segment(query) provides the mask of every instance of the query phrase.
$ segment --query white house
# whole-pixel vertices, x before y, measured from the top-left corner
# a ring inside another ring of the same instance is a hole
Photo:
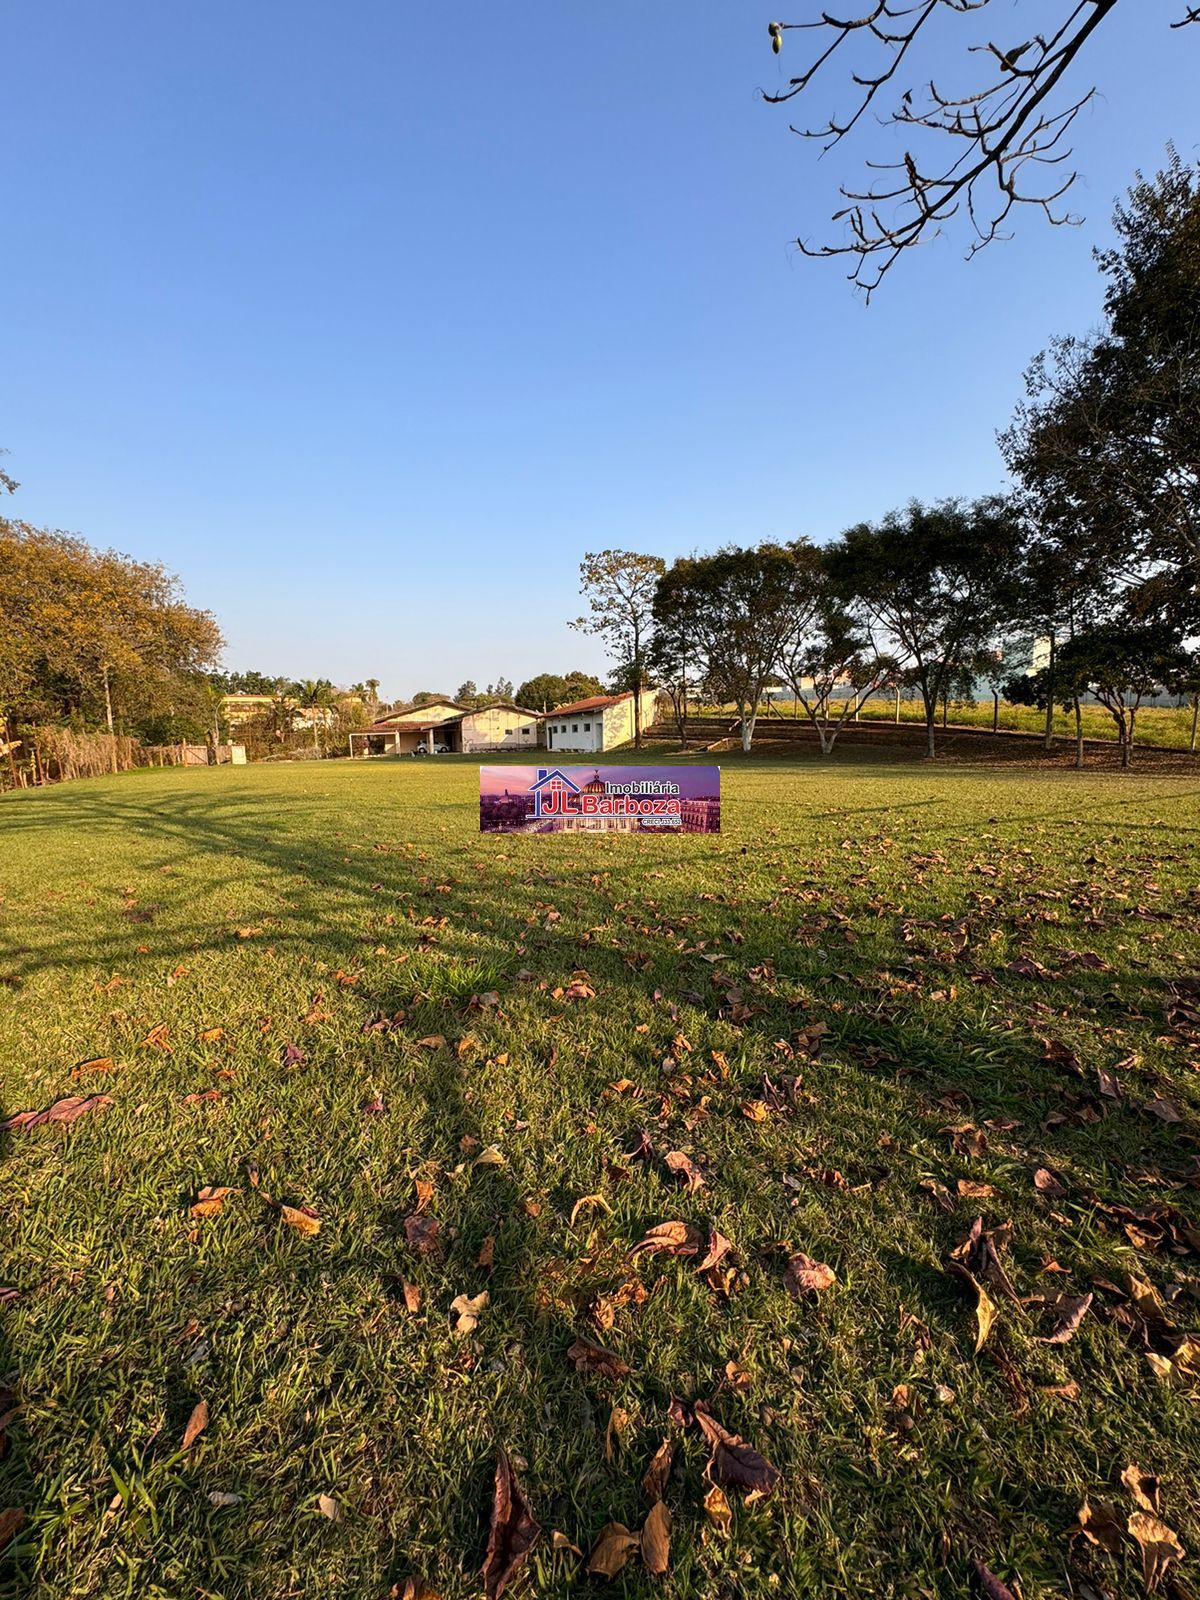
[[[444,748],[447,752],[466,753],[537,747],[539,739],[538,714],[505,702],[476,709],[465,708],[448,699],[438,699],[420,707],[383,716],[368,727],[350,734],[351,756],[390,754],[439,753]]]
[[[547,749],[557,751],[603,752],[633,741],[635,733],[633,691],[616,695],[596,696],[554,709],[541,717],[543,741]],[[656,690],[647,689],[640,692],[640,716],[643,732],[654,720],[658,695]]]

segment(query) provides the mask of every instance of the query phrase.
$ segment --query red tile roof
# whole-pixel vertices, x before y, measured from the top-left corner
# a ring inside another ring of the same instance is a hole
[[[543,715],[550,717],[556,717],[605,708],[632,698],[632,691],[619,694],[595,696],[563,706],[555,707]]]

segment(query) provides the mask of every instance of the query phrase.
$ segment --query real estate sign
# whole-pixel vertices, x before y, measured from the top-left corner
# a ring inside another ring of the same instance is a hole
[[[720,831],[720,767],[711,766],[594,766],[536,767],[495,765],[480,767],[480,831],[531,833],[580,832],[633,833],[715,833]]]

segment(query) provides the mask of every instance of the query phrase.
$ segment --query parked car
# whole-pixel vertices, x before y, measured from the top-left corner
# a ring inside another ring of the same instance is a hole
[[[450,753],[449,748],[446,744],[440,743],[436,743],[433,747],[433,754],[445,754]],[[414,754],[418,756],[425,756],[430,753],[426,744],[423,741],[416,746]]]

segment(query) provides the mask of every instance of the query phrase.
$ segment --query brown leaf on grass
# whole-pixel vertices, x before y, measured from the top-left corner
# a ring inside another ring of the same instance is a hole
[[[77,1080],[85,1075],[96,1072],[112,1072],[115,1068],[114,1058],[110,1057],[94,1058],[79,1063],[72,1070],[70,1076],[72,1080]]]
[[[688,1155],[680,1151],[671,1151],[664,1156],[664,1163],[670,1172],[682,1182],[687,1192],[694,1193],[705,1187],[705,1179]]]
[[[725,1487],[740,1487],[749,1490],[757,1498],[769,1494],[781,1478],[780,1471],[756,1450],[740,1438],[724,1429],[700,1401],[694,1406],[694,1416],[711,1448],[711,1456],[706,1470],[710,1481]]]
[[[656,1225],[650,1228],[641,1241],[628,1252],[631,1257],[643,1253],[655,1254],[664,1253],[679,1257],[693,1256],[698,1253],[703,1240],[699,1229],[683,1222],[673,1220]]]
[[[197,1219],[209,1218],[216,1215],[222,1210],[225,1199],[230,1196],[241,1192],[239,1188],[226,1186],[205,1186],[199,1190],[196,1200],[190,1205],[190,1214]]]
[[[417,1047],[433,1050],[441,1049],[446,1043],[446,1037],[440,1034],[436,1034],[423,1037],[415,1041]]]
[[[26,1518],[25,1509],[18,1507],[11,1507],[0,1510],[0,1551],[4,1550],[12,1541],[24,1525]]]
[[[578,1335],[566,1353],[578,1370],[597,1374],[613,1380],[618,1380],[628,1375],[632,1370],[629,1364],[616,1354],[583,1335]]]
[[[411,1314],[419,1313],[422,1301],[422,1292],[419,1286],[403,1280],[401,1286],[403,1297],[407,1311]]]
[[[1086,1499],[1076,1515],[1081,1529],[1088,1541],[1111,1554],[1119,1553],[1122,1547],[1124,1531],[1119,1512],[1111,1502],[1103,1501],[1091,1502]]]
[[[1080,1075],[1082,1070],[1076,1053],[1068,1046],[1060,1041],[1052,1039],[1043,1040],[1045,1049],[1044,1058],[1047,1062],[1064,1067]]]
[[[281,1204],[279,1210],[281,1219],[285,1224],[304,1237],[312,1237],[319,1233],[322,1224],[316,1212],[306,1206],[296,1206]]]
[[[1138,1506],[1153,1515],[1157,1515],[1159,1511],[1160,1481],[1157,1476],[1143,1472],[1136,1464],[1128,1464],[1121,1474],[1121,1480]]]
[[[704,1511],[715,1531],[721,1538],[728,1538],[731,1532],[732,1520],[732,1512],[728,1499],[719,1485],[714,1484],[706,1492],[703,1499]]]
[[[928,1178],[920,1181],[919,1187],[929,1195],[938,1209],[948,1213],[955,1209],[954,1197],[946,1186],[936,1179]]]
[[[985,1600],[1016,1600],[1013,1591],[992,1573],[988,1567],[978,1558],[972,1558],[972,1569],[978,1586]]]
[[[829,1287],[836,1282],[836,1275],[827,1264],[817,1261],[801,1252],[793,1255],[789,1258],[784,1276],[784,1287],[797,1298],[804,1294],[817,1293]]]
[[[1059,1197],[1067,1194],[1067,1188],[1060,1175],[1048,1168],[1038,1168],[1033,1175],[1033,1185],[1038,1192],[1048,1196]]]
[[[209,1417],[209,1409],[207,1403],[202,1400],[197,1403],[193,1409],[183,1434],[180,1448],[184,1451],[188,1451],[208,1425]]]
[[[202,1031],[198,1036],[200,1042],[216,1042],[223,1038],[225,1031],[223,1027],[217,1026]]]
[[[1097,1087],[1099,1092],[1103,1097],[1114,1100],[1120,1100],[1123,1095],[1119,1081],[1109,1073],[1101,1069],[1097,1069]]]
[[[976,1297],[975,1309],[976,1323],[976,1353],[982,1350],[995,1322],[997,1313],[995,1305],[977,1279],[961,1262],[952,1261],[947,1264],[947,1271],[953,1275],[959,1277],[970,1286]]]
[[[958,1125],[949,1125],[939,1129],[941,1133],[949,1136],[954,1150],[961,1156],[972,1159],[980,1159],[988,1149],[987,1135],[975,1125],[967,1123]]]
[[[418,1178],[414,1180],[414,1189],[416,1201],[416,1210],[418,1214],[426,1210],[434,1197],[434,1186],[432,1182]]]
[[[984,1231],[981,1217],[976,1217],[967,1236],[950,1252],[951,1260],[962,1265],[976,1278],[999,1290],[1005,1297],[1019,1305],[1020,1300],[1002,1263],[1001,1254],[1011,1240],[1013,1229],[1011,1223],[1006,1223],[989,1231]]]
[[[0,1132],[23,1130],[27,1131],[48,1122],[71,1123],[86,1113],[102,1109],[113,1103],[112,1096],[97,1094],[88,1096],[69,1096],[40,1111],[21,1111],[0,1124]]]
[[[507,1453],[502,1449],[497,1457],[488,1541],[482,1576],[487,1600],[498,1600],[541,1532],[516,1479]]]
[[[674,1448],[673,1441],[667,1436],[655,1453],[642,1479],[642,1489],[651,1502],[661,1499],[670,1475],[673,1459]]]
[[[488,1303],[489,1293],[485,1290],[472,1298],[460,1293],[451,1303],[450,1310],[455,1315],[454,1332],[455,1336],[461,1338],[466,1337],[476,1329],[479,1319]]]
[[[575,1202],[570,1213],[569,1226],[574,1228],[579,1215],[582,1210],[600,1206],[606,1213],[611,1214],[611,1207],[605,1197],[599,1193],[584,1196]]]
[[[696,1271],[703,1275],[720,1264],[733,1248],[732,1242],[710,1224],[702,1258],[697,1264]]]
[[[993,1197],[996,1191],[993,1186],[987,1183],[963,1178],[958,1178],[956,1185],[956,1189],[959,1196],[963,1198],[973,1198],[978,1199]]]
[[[420,1255],[433,1255],[439,1248],[440,1223],[437,1219],[421,1214],[412,1214],[404,1220],[404,1230],[407,1243]]]
[[[1082,1296],[1059,1296],[1056,1301],[1048,1303],[1058,1314],[1058,1318],[1050,1334],[1037,1341],[1048,1344],[1064,1344],[1072,1338],[1080,1326],[1095,1297],[1090,1292]]]
[[[1143,1568],[1143,1583],[1149,1593],[1155,1589],[1171,1564],[1183,1560],[1185,1552],[1175,1532],[1159,1518],[1140,1509],[1129,1516],[1127,1526],[1129,1534],[1137,1543],[1141,1552]]]
[[[152,1028],[141,1041],[141,1046],[152,1046],[160,1049],[167,1053],[171,1053],[171,1047],[168,1041],[169,1037],[169,1030],[167,1024],[163,1023]]]
[[[662,1500],[657,1500],[646,1518],[641,1533],[641,1553],[644,1566],[652,1575],[661,1576],[667,1572],[669,1565],[671,1521],[670,1513]]]
[[[485,1270],[491,1271],[494,1266],[495,1237],[490,1234],[483,1239],[476,1260],[476,1265]]]
[[[1159,1096],[1150,1101],[1143,1102],[1141,1108],[1157,1117],[1161,1121],[1169,1123],[1178,1123],[1181,1119],[1181,1113],[1173,1100],[1163,1096]]]
[[[587,1574],[605,1578],[612,1578],[624,1567],[633,1551],[640,1546],[640,1538],[619,1522],[612,1522],[603,1527],[589,1556],[586,1568]]]

